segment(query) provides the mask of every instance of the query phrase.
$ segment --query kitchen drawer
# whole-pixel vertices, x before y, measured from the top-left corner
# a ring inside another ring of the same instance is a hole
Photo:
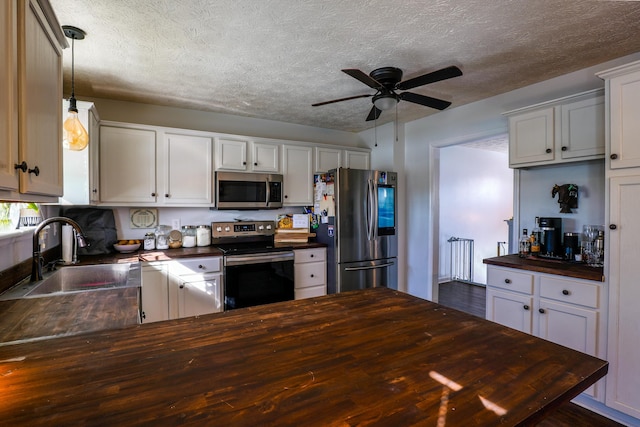
[[[492,266],[487,269],[487,284],[491,286],[532,295],[533,289],[534,275],[512,269],[495,267]]]
[[[326,295],[326,286],[322,285],[323,286],[316,286],[299,289],[295,289],[295,298],[296,300],[315,297]]]
[[[220,272],[222,265],[222,257],[203,257],[199,258],[192,258],[176,260],[171,263],[170,268],[170,273],[173,275],[204,274],[205,273]]]
[[[542,276],[540,279],[540,296],[544,298],[595,308],[599,308],[599,286],[581,281]]]
[[[326,285],[326,264],[323,262],[316,262],[312,263],[308,263],[294,266],[294,281],[296,289],[309,287],[319,285]]]
[[[324,262],[326,258],[326,248],[314,248],[312,249],[302,249],[294,251],[296,264],[314,262]]]

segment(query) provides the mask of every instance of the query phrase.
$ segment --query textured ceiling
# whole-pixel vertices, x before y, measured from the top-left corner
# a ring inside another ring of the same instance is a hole
[[[389,65],[403,69],[405,80],[452,64],[461,68],[465,75],[411,90],[417,93],[453,101],[452,108],[636,52],[640,51],[640,1],[532,0],[294,0],[50,0],[61,24],[79,27],[88,33],[84,40],[75,42],[76,96],[105,98],[210,111],[356,132],[373,126],[375,122],[364,122],[371,107],[371,97],[312,108],[311,103],[376,92],[339,70],[356,67],[368,74],[373,69]],[[438,111],[402,100],[398,106],[398,120],[408,122]],[[64,53],[65,94],[70,92],[71,48]],[[382,112],[378,125],[395,119],[395,110]]]

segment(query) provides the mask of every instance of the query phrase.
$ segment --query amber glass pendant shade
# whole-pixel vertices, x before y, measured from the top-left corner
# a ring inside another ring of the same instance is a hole
[[[89,138],[88,133],[80,121],[78,115],[77,111],[69,110],[68,116],[63,125],[63,147],[75,151],[80,151],[84,149],[88,146]]]

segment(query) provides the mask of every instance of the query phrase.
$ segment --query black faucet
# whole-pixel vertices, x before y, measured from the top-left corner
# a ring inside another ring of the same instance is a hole
[[[30,281],[33,282],[42,280],[43,258],[40,251],[39,236],[40,232],[48,225],[55,222],[66,223],[70,225],[75,229],[76,233],[77,247],[86,247],[87,243],[79,224],[70,218],[62,217],[52,217],[42,221],[36,228],[33,235],[33,250],[32,269]]]

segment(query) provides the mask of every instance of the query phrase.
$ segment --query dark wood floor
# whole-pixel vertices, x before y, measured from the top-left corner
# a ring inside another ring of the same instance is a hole
[[[451,281],[439,284],[439,303],[445,306],[469,313],[484,318],[486,313],[486,288],[480,285],[456,281]],[[572,403],[568,403],[556,410],[555,413],[537,425],[538,427],[623,427],[618,423]]]

